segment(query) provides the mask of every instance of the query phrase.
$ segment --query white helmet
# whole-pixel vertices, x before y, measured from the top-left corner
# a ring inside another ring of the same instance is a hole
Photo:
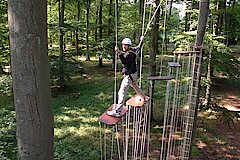
[[[122,40],[122,44],[132,45],[132,43],[130,39],[131,38],[125,38]]]

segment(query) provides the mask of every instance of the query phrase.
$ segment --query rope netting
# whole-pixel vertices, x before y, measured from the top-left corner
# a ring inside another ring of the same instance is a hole
[[[172,62],[169,62],[167,67],[163,68],[163,55],[161,55],[160,77],[164,76],[169,78],[159,78],[159,80],[166,80],[166,89],[164,97],[162,99],[163,120],[161,125],[158,129],[157,133],[151,133],[151,112],[152,104],[151,100],[153,96],[150,97],[150,101],[140,107],[132,105],[131,103],[127,103],[127,113],[114,125],[108,125],[100,123],[101,132],[100,133],[100,137],[101,159],[158,159],[162,160],[169,159],[188,159],[190,152],[193,128],[194,124],[195,109],[197,100],[198,88],[199,82],[197,78],[200,73],[202,51],[188,51],[186,52],[176,52]],[[152,15],[152,7],[150,8],[149,21],[145,29],[145,9],[146,1],[144,1],[144,11],[142,25],[142,35],[145,36],[156,14],[162,3],[162,0],[161,0]],[[117,51],[115,54],[115,67],[114,90],[114,104],[116,104],[117,98]],[[117,0],[116,0],[115,7],[115,42],[117,47],[118,34],[117,33]],[[141,88],[142,82],[143,52],[141,48],[140,71],[139,85]],[[166,13],[165,11],[164,24],[164,28],[166,24]],[[153,85],[152,80],[150,80],[150,84]],[[167,69],[167,72],[162,70]],[[139,97],[132,97],[136,99]]]

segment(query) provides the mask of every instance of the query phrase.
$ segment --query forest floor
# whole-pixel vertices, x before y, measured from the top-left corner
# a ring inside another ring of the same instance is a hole
[[[217,104],[226,109],[230,112],[226,114],[223,112],[215,116],[213,112],[209,111],[199,112],[198,116],[197,125],[197,133],[195,141],[195,146],[200,152],[192,159],[195,160],[240,160],[240,138],[239,140],[240,134],[240,120],[239,118],[229,122],[229,123],[224,120],[227,118],[231,118],[232,115],[239,116],[240,112],[240,82],[234,83],[227,82],[226,80],[218,80],[217,85],[213,88],[214,96],[215,94]]]
[[[200,152],[192,159],[195,160],[240,160],[240,118],[236,118],[232,121],[228,122],[224,121],[228,118],[231,119],[231,116],[240,117],[240,80],[232,80],[217,78],[214,80],[213,91],[212,89],[214,100],[218,106],[222,107],[230,111],[226,114],[223,114],[227,112],[220,113],[214,115],[212,111],[199,112],[197,122],[197,133],[195,141],[195,146]],[[240,59],[240,52],[234,52],[233,54],[236,58]]]
[[[53,93],[52,104],[54,109],[55,125],[54,159],[59,160],[70,160],[79,159],[88,160],[99,159],[100,155],[99,140],[99,126],[98,119],[101,114],[111,105],[112,101],[114,72],[111,68],[109,61],[103,63],[106,67],[98,67],[97,59],[92,59],[92,61],[85,61],[85,59],[81,59],[85,73],[81,76],[74,77],[73,81],[68,83],[68,87],[64,90],[60,90],[52,88],[52,95]],[[215,79],[213,89],[213,94],[218,105],[226,108],[230,111],[226,113],[226,109],[219,113],[210,110],[200,111],[198,115],[197,120],[195,143],[192,154],[194,160],[240,160],[240,126],[239,119],[234,119],[234,121],[225,121],[233,118],[231,117],[239,113],[238,109],[240,109],[240,81],[236,81],[225,79]],[[0,160],[5,158],[13,160],[17,159],[16,131],[15,111],[12,97],[8,97],[0,100],[0,116],[2,117],[0,120]],[[131,96],[134,94],[131,90],[127,95]],[[121,77],[119,72],[118,83]]]

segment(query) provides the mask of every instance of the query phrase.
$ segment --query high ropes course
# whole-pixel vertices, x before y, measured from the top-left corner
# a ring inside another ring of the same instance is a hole
[[[136,95],[126,101],[126,104],[123,108],[120,117],[114,117],[107,115],[105,111],[99,118],[100,130],[100,138],[101,160],[117,160],[139,159],[181,160],[186,160],[190,158],[191,147],[193,138],[198,99],[201,72],[203,43],[208,13],[206,14],[201,14],[198,18],[198,23],[205,24],[198,27],[195,45],[187,51],[174,52],[174,56],[172,61],[168,62],[166,66],[160,66],[166,75],[153,76],[148,78],[150,85],[150,90],[152,90],[154,86],[152,85],[160,81],[164,81],[165,85],[164,105],[163,122],[161,129],[158,133],[151,133],[151,116],[153,95],[149,92],[150,100],[146,102],[140,96]],[[153,19],[162,2],[162,0],[153,13],[145,30],[142,30],[142,35],[146,34]],[[209,0],[202,0],[200,3],[200,13],[209,7]],[[115,67],[114,104],[106,110],[109,111],[116,105],[116,64]],[[117,12],[115,12],[115,25],[117,22]],[[116,26],[116,44],[117,46],[117,24]],[[142,68],[142,52],[141,57],[140,68]],[[162,90],[162,88],[155,88],[156,91]],[[141,85],[141,75],[140,77],[140,87]],[[118,61],[115,58],[115,63]]]

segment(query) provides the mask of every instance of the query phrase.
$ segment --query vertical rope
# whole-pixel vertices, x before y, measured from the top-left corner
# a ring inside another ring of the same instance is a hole
[[[184,93],[188,93],[188,94],[184,94],[185,96],[183,100],[183,103],[184,107],[188,104],[188,99],[190,87],[191,83],[189,81],[190,76],[191,78],[190,72],[192,67],[191,66],[193,58],[192,60],[192,55],[193,54],[189,53],[188,58],[187,67],[186,67],[187,69],[186,70],[185,77],[189,78],[188,79],[185,85],[184,89]],[[184,108],[183,107],[181,111],[182,112],[180,126],[181,126],[180,130],[181,136],[185,137],[184,136],[184,127],[185,129],[184,123],[186,115],[186,112]],[[178,152],[178,154],[180,157],[184,157],[182,155],[184,142],[185,141],[181,142],[181,147]]]
[[[175,75],[176,75],[174,87],[174,92],[172,106],[171,118],[170,125],[171,126],[170,129],[169,137],[168,142],[168,148],[167,159],[169,159],[172,154],[173,143],[174,139],[173,137],[175,129],[175,124],[174,126],[175,120],[175,118],[177,106],[176,104],[177,100],[176,100],[179,87],[178,88],[179,78],[179,67],[177,67],[176,70]],[[179,63],[179,60],[178,61]]]
[[[112,133],[111,131],[112,136],[110,137],[112,137],[111,142],[111,153],[110,158],[111,156],[111,160],[113,159],[113,155],[114,141],[114,127],[112,127]]]
[[[115,72],[114,79],[114,104],[116,104],[117,98],[117,92],[116,94],[117,90],[117,55],[118,57],[117,52],[115,52],[115,56],[114,67],[114,74]],[[118,0],[115,0],[115,46],[119,45],[117,44],[118,36],[118,30],[117,26],[118,20],[117,21],[118,15],[117,16],[118,12]]]
[[[125,131],[126,133],[126,128],[125,129],[124,126],[124,121],[125,123],[125,127],[127,126],[127,113],[125,114],[125,118],[124,120],[122,116],[121,120],[122,132],[121,131],[122,135],[122,142],[123,150],[122,148],[123,152],[123,160],[125,156],[126,142],[125,140],[126,136]]]
[[[140,58],[141,56],[140,61],[140,70],[139,75],[140,73],[139,80],[139,86],[141,89],[142,81],[142,72],[143,58],[143,46],[141,49]],[[141,34],[143,37],[144,33],[145,22],[145,18],[146,10],[145,12],[146,6],[146,0],[144,0],[143,14],[142,27],[142,32]]]
[[[196,59],[196,54],[193,54],[193,61],[191,65],[192,66],[191,71],[191,75],[192,79],[191,80],[190,89],[188,101],[188,109],[186,109],[186,111],[185,124],[183,121],[184,125],[183,123],[184,127],[184,131],[183,129],[184,136],[183,147],[180,149],[182,149],[182,153],[181,156],[185,158],[186,156],[187,158],[186,153],[186,151],[185,153],[187,147],[185,146],[187,146],[187,142],[189,127],[189,122],[190,112],[190,108],[192,104],[191,105],[192,100],[193,88],[194,78],[193,80],[195,67]]]
[[[148,110],[149,105],[145,105],[147,106],[143,109],[145,109],[143,115],[144,113],[143,124],[143,128],[141,142],[140,155],[142,158],[143,160],[145,148],[146,136],[147,121],[148,122],[147,120]]]
[[[168,129],[167,127],[169,115],[170,107],[169,108],[171,101],[171,80],[170,80],[168,81],[167,82],[166,91],[166,95],[164,110],[164,116],[163,129],[161,149],[160,160],[165,160],[166,152],[165,146],[168,144],[166,144],[167,138],[167,133]],[[172,71],[170,66],[168,76],[171,76],[171,73]]]
[[[124,160],[127,160],[128,155],[128,151],[129,139],[129,131],[130,117],[131,109],[130,111],[131,108],[128,104],[128,113],[126,115],[126,122],[125,137],[125,151]]]
[[[142,108],[137,108],[138,112],[138,118],[137,129],[138,127],[137,135],[136,150],[136,158],[139,151],[139,144],[140,140],[141,128],[142,116],[143,108],[141,107]]]
[[[136,111],[134,106],[133,111],[133,133],[132,131],[133,135],[132,146],[132,159],[134,159],[134,152],[135,138],[135,125],[136,115]]]
[[[153,86],[153,82],[154,81],[150,80],[150,89],[151,87],[150,92],[151,90],[150,95],[150,100],[148,105],[149,109],[148,122],[148,135],[147,150],[147,159],[149,159],[149,155],[150,141],[150,128],[151,114],[152,114],[151,111],[152,97],[153,97],[152,92]]]
[[[106,134],[105,129],[106,131],[106,125],[104,123],[104,159],[106,160]]]
[[[102,138],[102,131],[101,133],[102,129],[101,126],[101,122],[99,122],[100,132],[100,148],[101,156],[101,160],[103,160],[103,151]]]
[[[186,95],[184,94],[183,93],[183,87],[184,85],[182,81],[183,79],[183,72],[185,65],[185,56],[181,62],[181,70],[179,74],[179,85],[178,83],[179,87],[178,92],[176,106],[177,104],[176,113],[176,117],[174,123],[175,128],[174,133],[180,133],[179,130],[180,126],[178,124],[180,120],[179,121],[179,117],[180,111],[179,113],[180,107],[181,105],[182,107],[181,100],[183,99],[183,95]],[[172,150],[173,150],[175,155],[178,156],[177,150],[179,145],[180,144],[175,141],[179,140],[181,139],[178,139],[174,141]],[[177,60],[180,61],[181,57],[180,53]],[[176,136],[180,136],[179,134]]]
[[[116,129],[115,133],[116,132],[117,146],[118,152],[118,156],[120,160],[121,158],[120,145],[118,136],[119,132],[118,134],[118,127],[116,123],[115,127]]]
[[[160,70],[159,75],[162,76],[163,62],[163,56],[164,44],[166,37],[165,36],[166,28],[166,24],[167,10],[167,3],[168,1],[165,2],[165,3],[164,22],[163,29],[164,27],[163,33],[162,48],[160,59]]]

